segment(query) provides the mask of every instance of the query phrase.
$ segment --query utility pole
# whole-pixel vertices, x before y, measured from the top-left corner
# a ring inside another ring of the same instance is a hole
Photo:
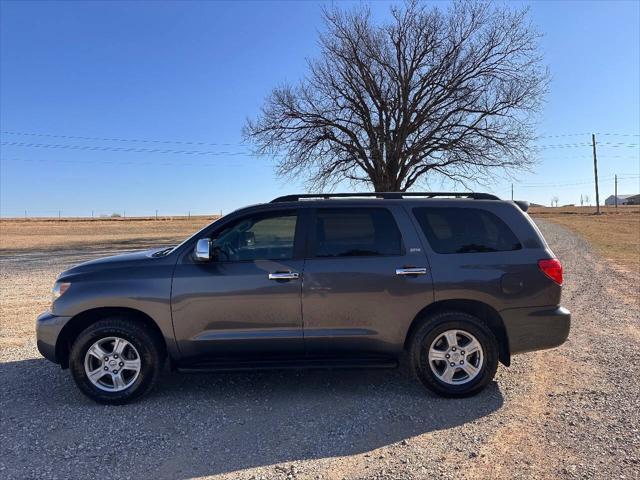
[[[617,210],[618,204],[617,186],[617,173],[615,176],[615,189],[614,193],[615,207]]]
[[[594,171],[595,182],[596,204],[596,214],[599,215],[600,213],[599,196],[598,179],[597,162],[596,143],[595,134],[592,134],[592,145],[593,151]]]
[[[156,208],[155,214],[155,218],[157,221],[158,217],[158,211]]]
[[[511,199],[513,202],[514,198],[514,195],[513,182],[511,185]]]

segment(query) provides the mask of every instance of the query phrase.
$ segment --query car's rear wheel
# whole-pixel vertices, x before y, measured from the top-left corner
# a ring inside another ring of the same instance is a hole
[[[83,393],[98,402],[109,404],[122,404],[133,400],[148,392],[156,382],[163,365],[163,351],[159,340],[152,330],[134,320],[121,317],[109,317],[94,323],[81,333],[74,342],[70,354],[70,369],[75,382]]]
[[[463,312],[446,311],[427,317],[412,336],[410,347],[410,362],[416,375],[427,388],[440,395],[451,397],[460,397],[472,395],[483,389],[493,378],[497,369],[498,357],[498,346],[496,338],[488,327],[478,318]]]

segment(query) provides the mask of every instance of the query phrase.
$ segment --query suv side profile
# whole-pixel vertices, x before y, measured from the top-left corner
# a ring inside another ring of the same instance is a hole
[[[435,393],[453,398],[479,393],[493,378],[499,361],[508,367],[513,354],[559,346],[568,338],[571,314],[560,305],[563,268],[526,212],[528,203],[504,201],[484,193],[393,193],[292,195],[236,211],[212,223],[176,247],[120,255],[89,261],[61,273],[55,284],[52,308],[37,319],[37,347],[44,357],[69,369],[81,392],[100,403],[121,404],[139,397],[153,388],[167,360],[172,369],[187,371],[222,371],[298,367],[303,368],[394,367],[404,355],[419,380]]]

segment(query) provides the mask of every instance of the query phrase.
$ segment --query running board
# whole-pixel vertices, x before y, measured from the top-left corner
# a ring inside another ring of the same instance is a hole
[[[395,368],[399,365],[397,359],[386,357],[365,357],[363,358],[312,358],[249,360],[232,359],[212,360],[178,366],[176,370],[183,373],[216,372],[250,371],[265,370],[296,369],[350,369],[369,368],[374,369]]]

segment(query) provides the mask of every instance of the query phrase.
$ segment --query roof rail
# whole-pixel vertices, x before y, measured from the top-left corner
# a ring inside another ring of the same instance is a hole
[[[496,196],[491,194],[478,192],[373,192],[369,193],[329,193],[307,194],[299,194],[287,195],[275,198],[270,203],[288,202],[297,201],[305,199],[320,199],[343,198],[351,198],[355,197],[364,198],[399,199],[407,197],[424,197],[428,198],[441,197],[447,197],[466,198],[480,200],[501,200]]]

